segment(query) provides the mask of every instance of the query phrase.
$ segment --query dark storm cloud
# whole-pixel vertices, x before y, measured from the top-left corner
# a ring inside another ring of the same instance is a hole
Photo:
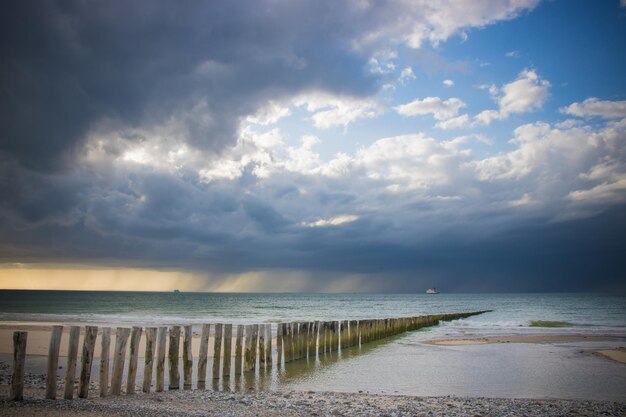
[[[367,69],[379,35],[399,44],[406,34],[395,27],[421,20],[419,15],[407,16],[400,3],[374,2],[364,10],[355,2],[306,2],[262,0],[253,2],[89,1],[7,1],[0,4],[0,214],[0,262],[64,263],[174,269],[230,274],[262,270],[306,271],[315,290],[341,276],[357,274],[376,290],[415,291],[434,285],[452,290],[577,290],[623,288],[626,221],[619,193],[601,195],[588,209],[580,202],[581,219],[550,223],[561,210],[570,216],[571,191],[594,189],[583,176],[602,160],[620,176],[624,149],[616,140],[607,147],[570,145],[589,154],[583,164],[540,157],[567,154],[559,148],[549,149],[547,135],[524,155],[539,155],[538,162],[506,154],[485,162],[473,160],[460,148],[418,135],[388,139],[345,156],[351,160],[329,175],[301,168],[285,168],[287,162],[308,167],[309,161],[286,161],[283,154],[247,143],[248,149],[233,151],[241,120],[272,100],[290,99],[304,91],[370,99],[390,77],[378,78]],[[470,2],[448,18],[433,39],[442,41],[456,30],[445,26],[460,16],[462,22],[475,2]],[[127,153],[140,145],[151,151],[148,162],[126,160]],[[185,145],[186,160],[168,163],[169,154]],[[529,191],[536,200],[518,209],[511,205]],[[230,175],[208,178],[201,171],[214,169]],[[542,178],[569,178],[556,185],[542,183]],[[494,2],[492,8],[510,9],[507,2]],[[221,170],[219,155],[232,164]],[[504,170],[512,165],[528,176]],[[484,25],[493,20],[478,19],[476,25]],[[255,171],[267,167],[267,177]],[[533,146],[531,139],[519,143]]]
[[[177,110],[193,107],[199,99],[205,99],[210,120],[202,125],[189,125],[190,139],[195,146],[216,151],[234,141],[239,118],[252,112],[268,98],[312,87],[359,95],[372,92],[376,82],[363,69],[366,58],[350,52],[342,19],[348,18],[348,9],[343,4],[288,2],[249,3],[245,2],[187,2],[183,5],[166,1],[103,2],[61,1],[24,2],[8,1],[0,4],[0,89],[2,96],[0,103],[0,149],[29,168],[52,170],[70,163],[72,154],[84,140],[87,132],[103,119],[111,119],[128,126],[147,125],[164,119]]]

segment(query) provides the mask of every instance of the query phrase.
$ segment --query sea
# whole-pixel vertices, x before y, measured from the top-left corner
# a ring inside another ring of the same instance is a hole
[[[257,387],[275,390],[323,390],[429,396],[451,395],[458,396],[591,399],[626,401],[626,365],[595,355],[596,350],[626,348],[626,296],[611,294],[445,294],[329,294],[275,293],[100,292],[1,290],[0,295],[0,324],[38,323],[136,325],[146,326],[191,324],[197,329],[201,323],[275,323],[281,321],[336,320],[400,317],[442,313],[491,310],[483,314],[400,335],[356,348],[351,348],[317,360],[297,361],[282,371],[274,370],[264,380],[255,382]],[[507,343],[449,346],[427,344],[429,340],[539,335],[609,336],[610,340],[551,343]]]

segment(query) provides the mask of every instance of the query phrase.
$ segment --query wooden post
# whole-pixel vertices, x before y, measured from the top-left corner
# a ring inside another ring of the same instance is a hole
[[[166,345],[166,341],[167,327],[159,327],[157,335],[157,353],[156,376],[156,381],[155,392],[162,392],[164,389],[164,377],[165,365]]]
[[[297,359],[296,354],[295,346],[297,342],[297,323],[293,322],[289,324],[290,329],[289,332],[290,337],[289,340],[290,344],[289,348],[290,352],[289,358],[290,356],[290,361]]]
[[[277,357],[276,366],[280,369],[282,365],[282,361],[283,339],[283,323],[278,322],[280,323],[277,323],[277,339],[276,343],[277,349]]]
[[[257,352],[258,347],[259,325],[255,324],[251,326],[253,326],[252,339],[252,370],[256,370],[257,357],[258,353]]]
[[[224,342],[223,365],[223,371],[222,373],[225,378],[229,378],[230,376],[231,365],[232,347],[232,324],[225,324],[223,329],[224,335]]]
[[[198,389],[205,389],[206,385],[207,364],[208,350],[209,337],[210,331],[210,324],[203,324],[202,326],[200,342],[200,346],[198,362],[197,377]]]
[[[334,324],[333,320],[328,322],[327,343],[328,347],[327,351],[331,352],[333,351],[334,335]]]
[[[123,372],[125,362],[127,341],[131,330],[127,328],[118,327],[116,331],[116,341],[114,355],[111,383],[111,395],[120,395],[121,391]]]
[[[192,385],[192,371],[193,365],[192,342],[192,326],[187,324],[184,328],[183,351],[183,366],[184,384],[183,386],[185,390],[191,389]]]
[[[265,359],[266,365],[271,367],[272,363],[272,338],[271,323],[267,323],[265,326],[265,333],[266,331],[265,337],[266,345],[265,349],[266,357]]]
[[[312,355],[314,360],[317,358],[317,335],[319,330],[320,322],[316,319],[313,323],[313,332],[311,335],[312,338],[311,343],[311,350],[312,348],[311,355]]]
[[[294,325],[293,350],[294,348],[294,360],[296,360],[300,358],[300,354],[301,354],[300,350],[301,336],[301,325],[299,322],[295,322]]]
[[[244,325],[239,324],[241,325],[237,325],[237,331],[235,347],[235,375],[237,376],[241,375],[242,369],[243,343],[244,329]]]
[[[98,327],[92,326],[86,326],[81,360],[81,371],[79,381],[79,398],[87,398],[89,389],[90,379],[95,345],[98,331]]]
[[[213,358],[212,375],[213,379],[219,379],[220,373],[220,362],[222,343],[222,338],[223,326],[220,322],[214,325],[214,345]]]
[[[252,343],[253,337],[252,335],[253,331],[253,325],[245,325],[245,341],[244,364],[244,371],[249,371],[253,369],[252,364],[252,351],[253,347]]]
[[[297,339],[297,343],[296,347],[297,351],[297,358],[300,359],[304,356],[304,340],[306,336],[306,323],[300,322],[298,325],[297,335],[298,335]]]
[[[46,379],[46,399],[56,399],[57,389],[57,384],[56,377],[57,379],[58,362],[61,338],[62,336],[63,326],[53,326],[50,341],[48,355],[48,359]]]
[[[265,363],[265,324],[259,324],[259,364],[260,368],[264,367]]]
[[[11,379],[10,400],[19,401],[23,400],[24,377],[27,339],[27,332],[23,331],[17,331],[13,333],[13,371]]]
[[[73,399],[73,394],[75,383],[75,373],[77,360],[80,331],[80,327],[76,326],[72,326],[70,330],[70,335],[65,380],[64,399]]]
[[[180,388],[179,359],[180,331],[180,326],[172,326],[169,330],[169,350],[168,354],[169,374],[169,383],[168,390],[176,390]]]
[[[157,328],[153,327],[146,328],[145,334],[146,338],[145,352],[144,359],[144,370],[142,391],[149,394],[152,381],[152,377],[154,364],[154,357],[156,342]]]
[[[142,333],[142,327],[132,327],[130,342],[130,354],[128,367],[127,382],[127,387],[126,394],[135,394],[135,387],[137,370],[138,354],[140,341]]]
[[[99,383],[100,397],[105,397],[108,395],[109,379],[109,360],[110,350],[111,328],[102,328],[101,349],[100,360],[99,379]]]
[[[343,349],[347,348],[346,344],[346,338],[348,334],[348,321],[346,320],[339,320],[339,324],[338,328],[340,333],[339,334],[339,347],[342,351]]]

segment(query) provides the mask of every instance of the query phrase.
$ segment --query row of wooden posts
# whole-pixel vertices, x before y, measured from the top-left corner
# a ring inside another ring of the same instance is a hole
[[[483,312],[470,312],[410,317],[362,320],[284,322],[276,323],[276,364],[280,367],[289,362],[304,358],[308,358],[378,340],[404,332],[438,324],[442,320],[455,320]],[[140,341],[143,327],[117,327],[111,376],[109,380],[111,328],[106,327],[101,329],[101,346],[99,384],[99,396],[120,395],[129,339],[130,343],[127,369],[126,394],[135,394]],[[180,390],[180,373],[179,369],[181,326],[145,328],[145,347],[142,392],[150,392],[156,362],[155,392],[163,391],[165,387],[165,372],[166,338],[169,338],[168,362],[169,390]],[[237,325],[236,331],[234,363],[235,375],[255,370],[258,362],[260,367],[272,367],[272,324]],[[217,323],[214,327],[214,351],[212,371],[212,379],[229,378],[231,370],[233,325]],[[97,326],[85,326],[77,397],[88,398],[92,364],[98,331]],[[14,350],[14,367],[11,382],[11,399],[21,400],[23,395],[27,332],[18,331],[13,334]],[[63,326],[53,326],[49,346],[46,380],[46,398],[55,399],[57,395],[57,375],[59,355]],[[74,398],[76,369],[81,328],[77,326],[70,326],[64,393],[65,400]],[[192,353],[192,325],[187,325],[183,327],[182,363],[183,367],[183,389],[192,389],[193,358]],[[199,354],[197,365],[197,384],[199,389],[204,389],[207,381],[207,371],[210,324],[203,324],[201,328]]]

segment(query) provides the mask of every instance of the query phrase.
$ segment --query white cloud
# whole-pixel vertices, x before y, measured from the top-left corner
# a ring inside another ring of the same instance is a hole
[[[535,203],[535,200],[533,200],[529,193],[525,193],[518,199],[509,201],[507,205],[510,207],[518,207],[527,206]]]
[[[451,87],[455,85],[454,81],[449,79],[447,79],[442,82],[444,86],[449,87]]]
[[[566,107],[561,108],[560,111],[565,114],[582,117],[591,117],[595,116],[609,119],[612,118],[626,118],[626,101],[618,101],[600,100],[594,97],[585,99],[582,103],[574,103]]]
[[[548,95],[549,82],[540,78],[536,72],[531,70],[523,70],[516,80],[502,87],[503,94],[499,100],[500,110],[500,114],[507,115],[513,113],[522,113],[531,111],[542,107],[543,104]]]
[[[450,119],[440,121],[436,123],[435,127],[444,130],[454,129],[458,129],[471,126],[471,123],[468,114],[464,114]]]
[[[351,123],[364,118],[374,118],[382,114],[382,107],[374,98],[366,98],[362,99],[353,97],[341,96],[337,96],[323,92],[310,92],[301,95],[293,99],[293,105],[300,107],[305,107],[309,112],[313,113],[311,118],[315,127],[322,129],[327,129],[336,126],[342,126],[346,127]]]
[[[506,57],[514,58],[518,58],[520,55],[519,51],[514,50],[506,53],[505,54]]]
[[[282,104],[272,101],[270,101],[264,106],[258,109],[255,114],[247,117],[246,120],[249,122],[262,125],[274,124],[282,118],[289,116],[291,112],[288,106],[280,105]]]
[[[416,77],[411,67],[406,67],[401,71],[400,78],[399,77],[400,82],[406,82],[406,81],[415,79]]]
[[[395,71],[396,67],[395,63],[389,60],[385,62],[386,61],[380,61],[376,58],[372,58],[369,60],[370,72],[374,74],[387,74],[391,73]]]
[[[355,215],[340,215],[325,219],[319,219],[315,221],[309,222],[304,222],[302,223],[304,226],[313,228],[316,227],[325,227],[338,226],[349,223],[353,222],[359,219],[359,216]]]
[[[585,201],[590,200],[597,201],[601,200],[622,201],[626,201],[626,173],[613,182],[603,182],[603,183],[586,190],[579,190],[573,191],[568,194],[568,199],[575,201]]]
[[[393,107],[400,115],[407,116],[411,116],[432,114],[438,120],[447,120],[457,115],[459,110],[465,106],[464,102],[457,98],[451,98],[447,100],[443,100],[438,97],[427,97],[422,100],[418,99],[406,104]]]
[[[366,33],[355,40],[355,47],[360,48],[374,47],[386,39],[393,39],[406,44],[412,48],[420,48],[425,41],[436,45],[452,36],[457,34],[463,37],[467,37],[466,29],[473,27],[483,27],[497,21],[512,19],[524,11],[532,9],[538,4],[538,0],[511,0],[501,1],[491,0],[479,1],[471,0],[434,2],[426,0],[411,1],[403,0],[387,5],[382,9],[374,10],[376,3],[366,2],[360,2],[358,8],[361,13],[372,13],[376,12],[384,23],[379,27]]]
[[[502,86],[500,90],[492,86],[488,87],[490,93],[497,101],[499,106],[499,110],[484,110],[475,117],[475,123],[480,124],[488,125],[494,120],[498,120],[507,119],[511,114],[524,113],[539,109],[542,107],[547,97],[550,84],[547,80],[540,78],[536,71],[526,69],[519,74],[516,80]]]

